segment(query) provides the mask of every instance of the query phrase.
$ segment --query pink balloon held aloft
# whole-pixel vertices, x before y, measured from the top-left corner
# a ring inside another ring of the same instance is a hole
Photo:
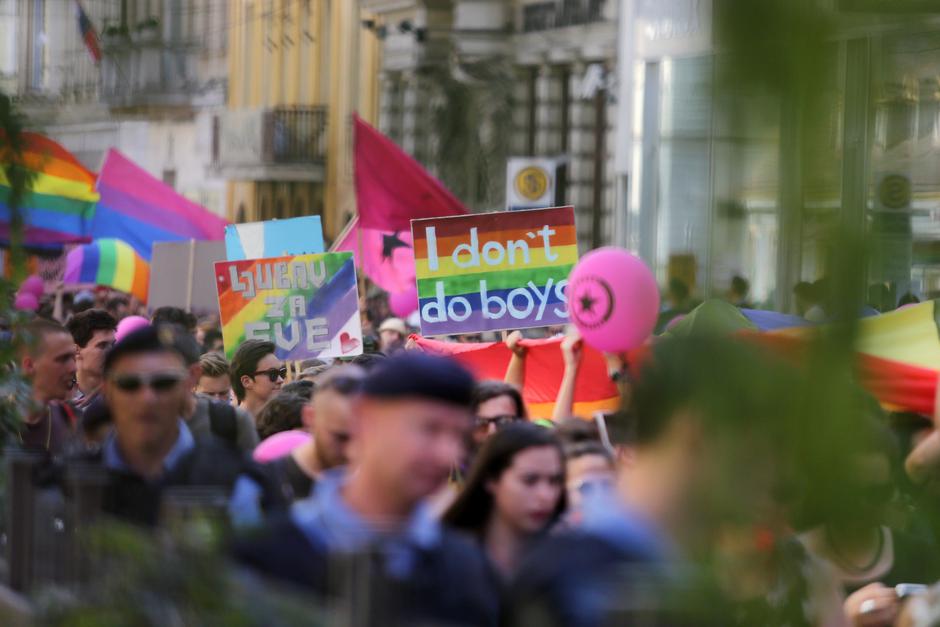
[[[402,292],[392,293],[389,296],[389,308],[396,317],[405,319],[418,308],[418,295],[416,286],[412,286],[407,290]]]
[[[255,448],[252,454],[254,461],[261,463],[266,463],[287,455],[291,453],[294,449],[308,441],[312,436],[306,432],[299,430],[290,430],[274,434],[263,441]]]
[[[13,306],[15,310],[34,312],[38,310],[39,306],[39,300],[35,294],[21,291],[16,294]]]
[[[566,292],[571,321],[579,331],[584,341],[599,351],[614,353],[627,351],[642,345],[655,328],[660,304],[659,290],[654,276],[642,260],[624,249],[613,247],[604,247],[590,252],[579,261],[570,274]]]
[[[19,292],[32,294],[39,298],[44,294],[44,281],[37,275],[31,275],[24,280],[19,289]]]
[[[148,319],[141,316],[128,316],[119,321],[115,335],[115,341],[119,341],[131,333],[135,331],[150,325],[150,321]]]

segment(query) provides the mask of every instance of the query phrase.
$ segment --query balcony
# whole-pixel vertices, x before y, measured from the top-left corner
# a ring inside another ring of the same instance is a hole
[[[219,82],[201,80],[199,76],[199,58],[204,49],[202,43],[179,40],[165,40],[158,31],[148,30],[132,34],[106,35],[102,37],[101,86],[100,98],[113,110],[137,111],[142,110],[167,109],[177,111],[191,109],[199,102],[203,104],[221,104],[224,100],[224,90]],[[206,102],[205,93],[215,91],[218,102],[214,103],[211,97]]]
[[[238,180],[266,180],[319,182],[323,181],[327,137],[326,133],[327,109],[323,106],[294,106],[244,110],[232,110],[215,117],[213,122],[212,153],[215,167],[224,178]]]
[[[606,0],[545,0],[524,5],[522,11],[521,33],[530,33],[606,21],[605,10]]]

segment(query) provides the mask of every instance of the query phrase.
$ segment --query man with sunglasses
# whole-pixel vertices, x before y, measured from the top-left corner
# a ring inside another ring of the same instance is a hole
[[[310,495],[317,481],[325,471],[349,464],[348,450],[351,437],[350,430],[353,419],[353,403],[361,388],[366,372],[353,364],[331,369],[320,375],[313,396],[303,409],[302,417],[305,429],[312,435],[312,439],[296,448],[288,455],[271,462],[270,466],[277,473],[283,497],[290,502],[304,498]]]
[[[129,334],[114,346],[105,358],[103,394],[110,411],[113,429],[99,450],[82,454],[85,461],[104,467],[107,478],[103,506],[106,512],[127,521],[148,526],[158,524],[164,489],[176,486],[216,488],[229,494],[229,511],[235,522],[259,522],[261,506],[273,506],[278,498],[262,472],[235,451],[213,440],[197,441],[181,415],[181,408],[192,391],[187,361],[192,338],[180,328],[169,325],[147,327]]]
[[[238,403],[238,407],[248,412],[255,420],[266,402],[279,390],[287,374],[287,370],[275,354],[275,346],[272,342],[261,340],[246,340],[238,348],[232,360],[231,369],[231,381]]]

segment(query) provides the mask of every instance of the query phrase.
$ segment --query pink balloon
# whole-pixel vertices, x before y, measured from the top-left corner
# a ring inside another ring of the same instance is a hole
[[[299,430],[291,430],[277,433],[267,438],[258,445],[254,450],[252,456],[255,461],[261,463],[269,462],[287,455],[296,448],[310,440],[311,436],[307,432]]]
[[[21,291],[16,294],[14,302],[14,308],[21,311],[29,311],[34,312],[38,310],[39,306],[39,300],[35,294]]]
[[[412,286],[407,290],[402,292],[392,293],[389,296],[389,305],[390,309],[395,316],[403,319],[407,317],[418,308],[418,295],[416,286]]]
[[[38,298],[42,296],[44,292],[44,281],[37,275],[31,275],[24,280],[19,289],[20,292],[33,294]]]
[[[119,321],[117,327],[115,335],[115,341],[119,341],[131,333],[142,328],[149,326],[150,322],[148,319],[141,316],[128,316]]]
[[[579,261],[570,274],[566,292],[571,320],[589,345],[603,352],[624,352],[640,346],[651,334],[656,324],[660,303],[658,286],[652,273],[642,260],[622,248],[604,247],[590,252]]]

